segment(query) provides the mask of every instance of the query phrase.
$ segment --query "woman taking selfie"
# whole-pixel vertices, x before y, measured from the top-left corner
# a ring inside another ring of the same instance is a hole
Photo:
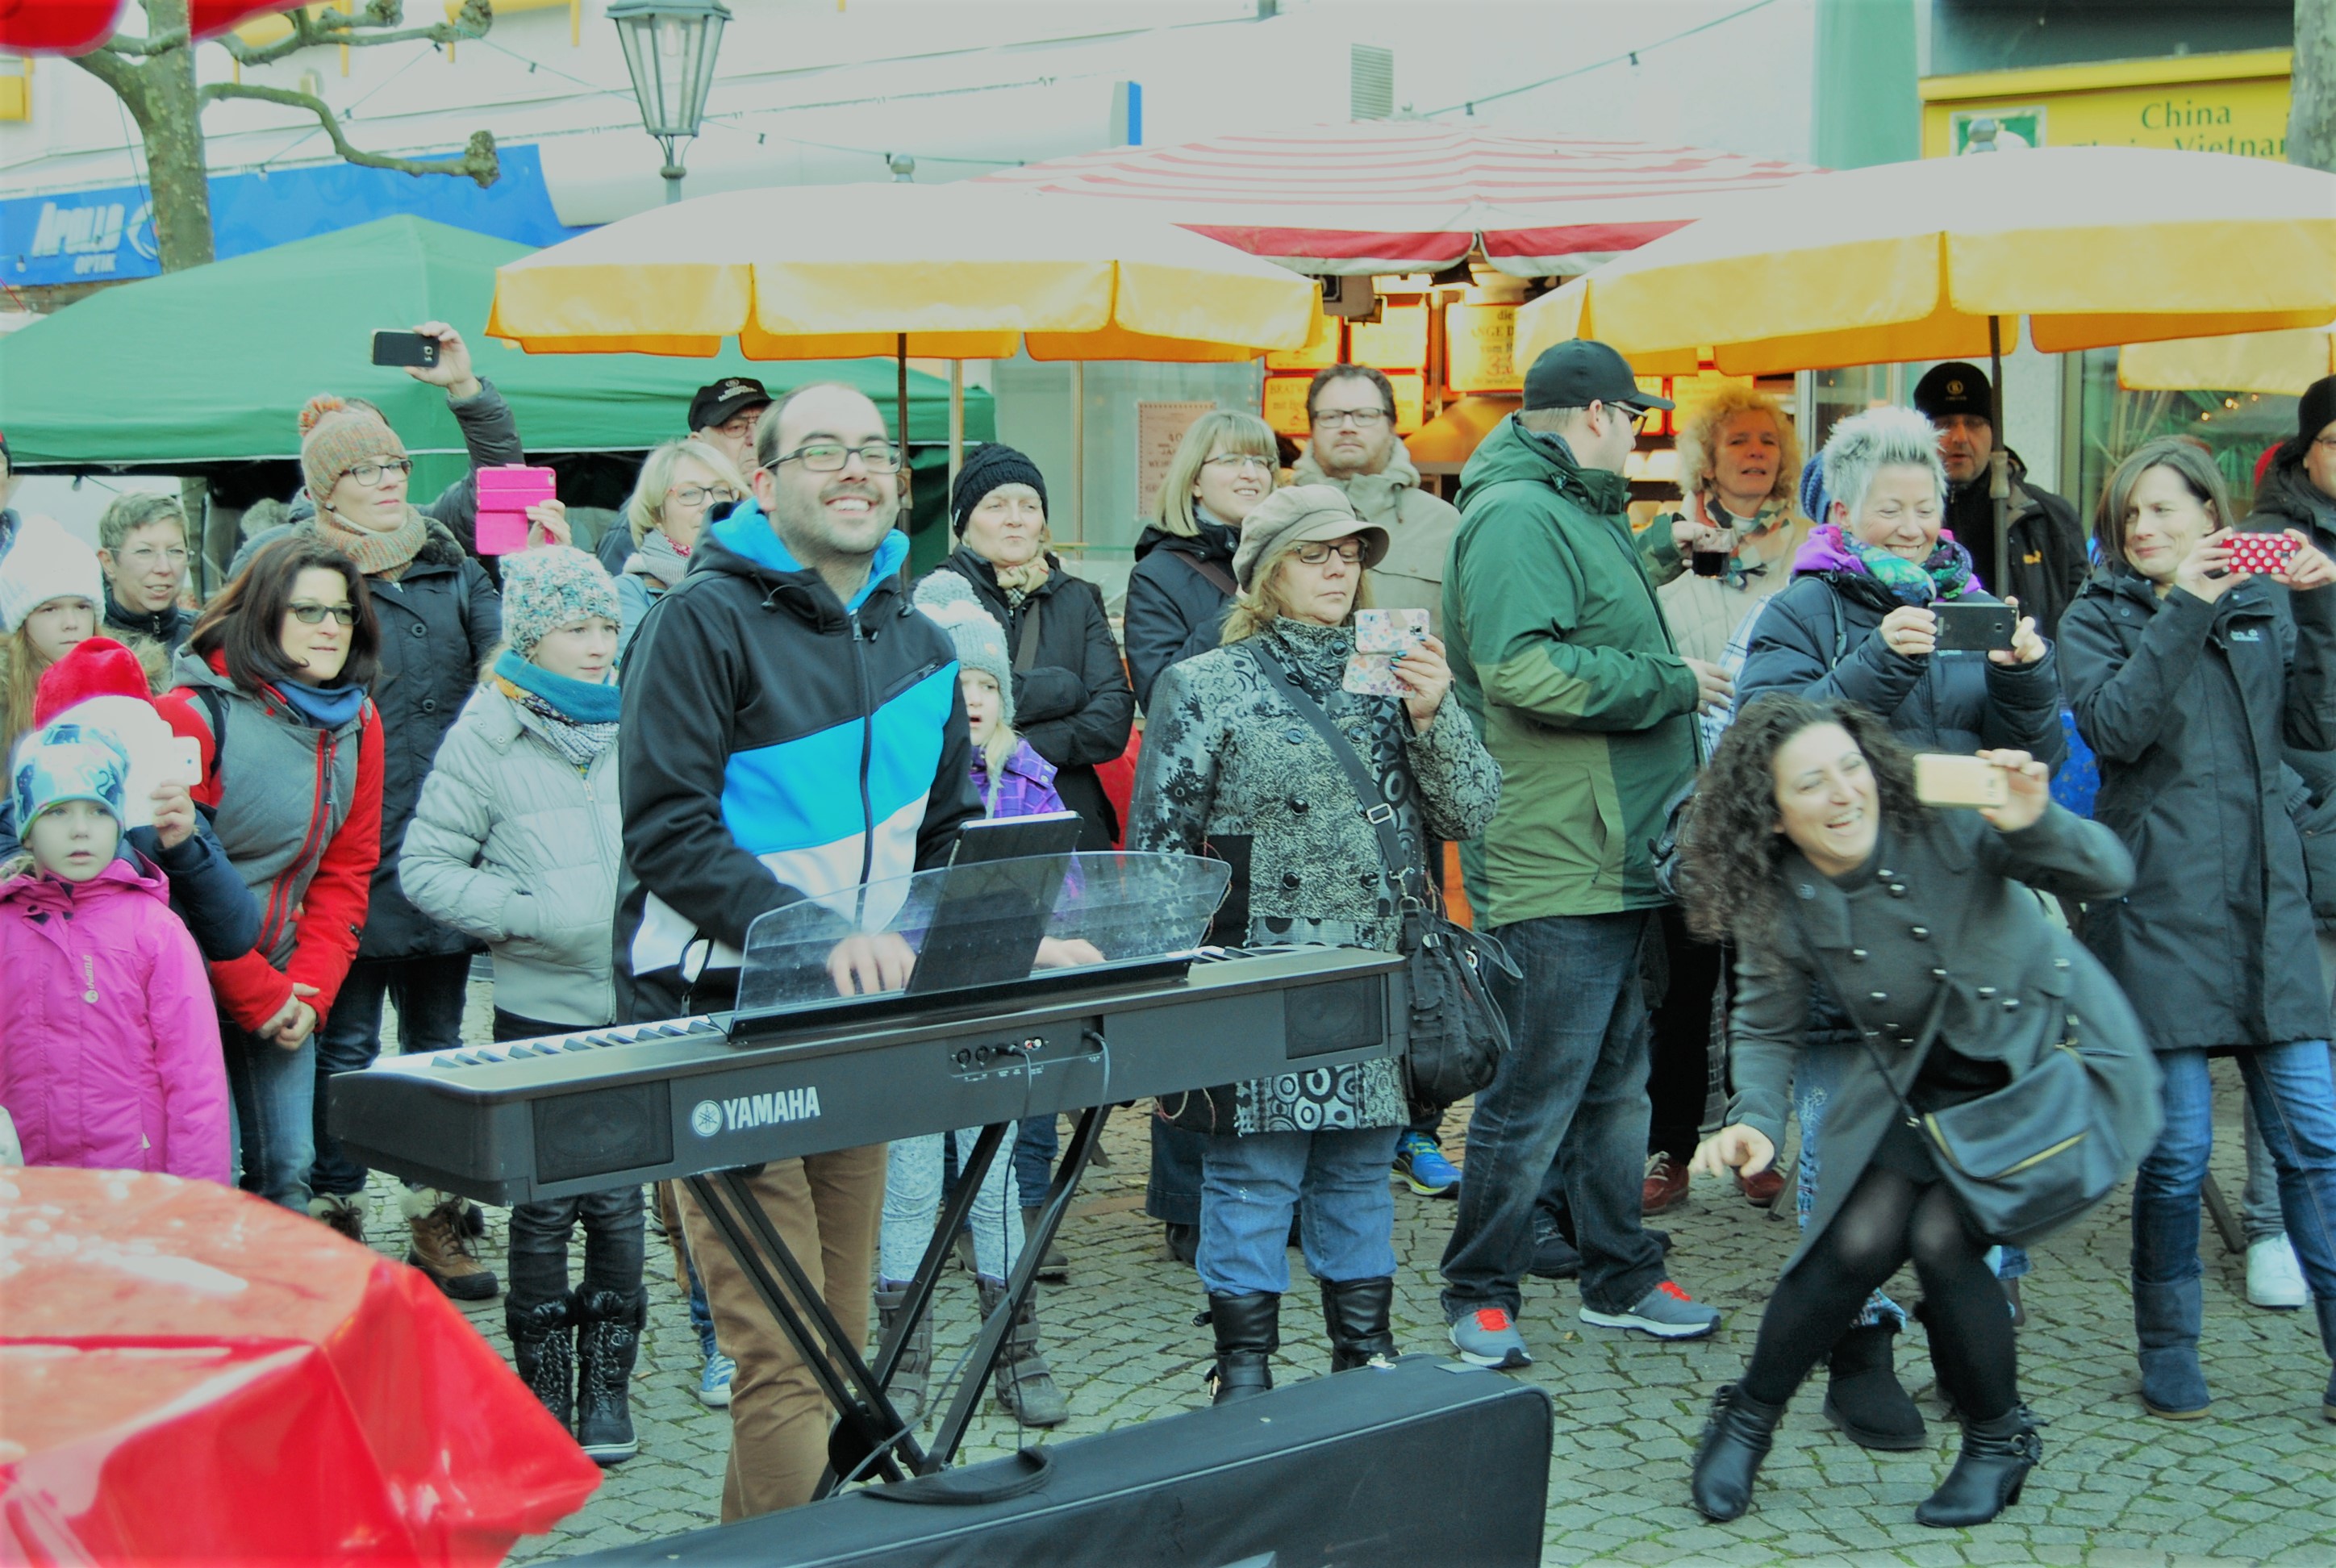
[[[2200,1193],[2213,1142],[2208,1057],[2234,1056],[2277,1176],[2288,1235],[2315,1302],[2324,1345],[2336,1354],[2336,1084],[2331,1084],[2329,996],[2321,985],[2302,840],[2291,816],[2282,746],[2326,751],[2336,740],[2336,568],[2302,533],[2234,534],[2232,511],[2214,462],[2191,443],[2171,438],[2147,443],[2118,466],[2105,492],[2099,543],[2107,559],[2062,618],[2067,677],[2078,731],[2098,754],[2102,781],[2094,814],[2132,849],[2137,870],[2129,897],[2088,912],[2085,941],[2136,997],[2146,998],[2165,1085],[2165,1133],[2140,1169],[2133,1201],[2133,1289],[2144,1407],[2174,1420],[2204,1417],[2211,1398],[2198,1356],[2204,1300],[2198,1245]],[[2282,565],[2240,557],[2275,541],[2292,546]],[[2336,1378],[2330,1380],[2321,1412],[2336,1421]]]
[[[2112,834],[2049,802],[2047,768],[2017,750],[1980,754],[2000,772],[2006,803],[1980,811],[1928,809],[1916,797],[1911,757],[1874,715],[1853,704],[1767,696],[1742,711],[1707,771],[1680,842],[1682,895],[1693,929],[1738,944],[1732,1033],[1737,1087],[1725,1126],[1698,1148],[1695,1168],[1714,1175],[1767,1169],[1783,1143],[1788,1091],[1804,1052],[1814,988],[1852,998],[1858,1047],[1843,1054],[1820,1137],[1825,1179],[1799,1250],[1785,1269],[1741,1381],[1719,1389],[1693,1466],[1694,1505],[1715,1521],[1740,1517],[1786,1402],[1881,1284],[1911,1258],[1925,1297],[1934,1366],[1965,1427],[1961,1457],[1916,1519],[1939,1526],[1981,1524],[2016,1500],[2042,1446],[2017,1388],[2014,1331],[1985,1257],[1992,1242],[1942,1173],[1941,1145],[1912,1122],[2018,1086],[2074,1038],[2118,1143],[2137,1156],[2156,1131],[2156,1080],[2130,1008],[2101,967],[2049,921],[2026,886],[2074,898],[2113,899],[2130,881],[2131,862]],[[2004,1141],[2026,1148],[2048,1131],[2013,1126]]]
[[[1154,692],[1127,838],[1131,850],[1197,853],[1211,845],[1239,867],[1227,908],[1247,910],[1246,940],[1253,945],[1315,944],[1394,949],[1402,930],[1390,878],[1430,890],[1426,842],[1474,837],[1490,822],[1500,793],[1499,771],[1454,701],[1441,640],[1432,638],[1392,665],[1401,697],[1360,695],[1344,689],[1366,568],[1387,550],[1385,531],[1358,521],[1343,492],[1328,485],[1280,491],[1249,515],[1233,568],[1241,590],[1226,621],[1224,647],[1172,668]],[[1298,1216],[1307,1265],[1319,1281],[1335,1372],[1392,1355],[1393,1199],[1387,1174],[1398,1134],[1410,1121],[1399,1062],[1389,1060],[1263,1079],[1169,1099],[1182,1126],[1207,1132],[1197,1264],[1214,1326],[1216,1403],[1270,1390],[1291,1222]],[[1390,806],[1406,864],[1390,868],[1367,810]],[[1344,753],[1349,750],[1376,782],[1373,799],[1360,800]]]

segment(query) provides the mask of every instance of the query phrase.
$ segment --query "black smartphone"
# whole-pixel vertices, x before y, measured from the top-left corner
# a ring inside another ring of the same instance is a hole
[[[441,345],[436,337],[408,331],[377,331],[373,335],[371,361],[375,365],[406,367],[432,367],[438,362]]]
[[[1968,603],[1942,602],[1930,606],[1939,619],[1936,648],[1940,651],[1971,651],[2010,650],[2019,612],[2007,604],[1979,602]]]

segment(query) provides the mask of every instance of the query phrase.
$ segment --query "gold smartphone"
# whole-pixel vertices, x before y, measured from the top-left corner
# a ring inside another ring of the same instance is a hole
[[[2008,775],[2001,766],[1977,757],[1946,754],[1920,754],[1915,756],[1915,786],[1918,798],[1926,805],[1974,808],[2004,806],[2009,801]]]

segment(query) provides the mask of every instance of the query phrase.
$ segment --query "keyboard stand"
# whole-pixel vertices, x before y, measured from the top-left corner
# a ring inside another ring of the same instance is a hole
[[[1085,1109],[1046,1192],[1001,1302],[986,1320],[930,1447],[920,1446],[885,1392],[910,1334],[929,1310],[940,1276],[987,1172],[1017,1124],[985,1127],[961,1166],[957,1188],[945,1204],[906,1298],[872,1370],[848,1338],[753,1194],[745,1171],[725,1170],[684,1178],[691,1194],[839,1416],[829,1439],[829,1465],[813,1495],[823,1498],[843,1483],[873,1476],[891,1483],[943,1469],[953,1456],[991,1378],[1013,1325],[1036,1287],[1038,1268],[1062,1222],[1078,1182],[1094,1156],[1109,1105]]]

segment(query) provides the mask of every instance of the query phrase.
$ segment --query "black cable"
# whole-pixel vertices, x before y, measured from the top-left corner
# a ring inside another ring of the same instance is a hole
[[[1473,114],[1475,105],[1495,102],[1534,91],[1620,63],[1638,64],[1640,55],[1746,16],[1775,4],[1776,0],[1757,0],[1736,11],[1658,40],[1626,50],[1621,54],[1540,80],[1492,93],[1476,95],[1461,102],[1426,112],[1420,118],[1430,119],[1442,114],[1465,110]]]

